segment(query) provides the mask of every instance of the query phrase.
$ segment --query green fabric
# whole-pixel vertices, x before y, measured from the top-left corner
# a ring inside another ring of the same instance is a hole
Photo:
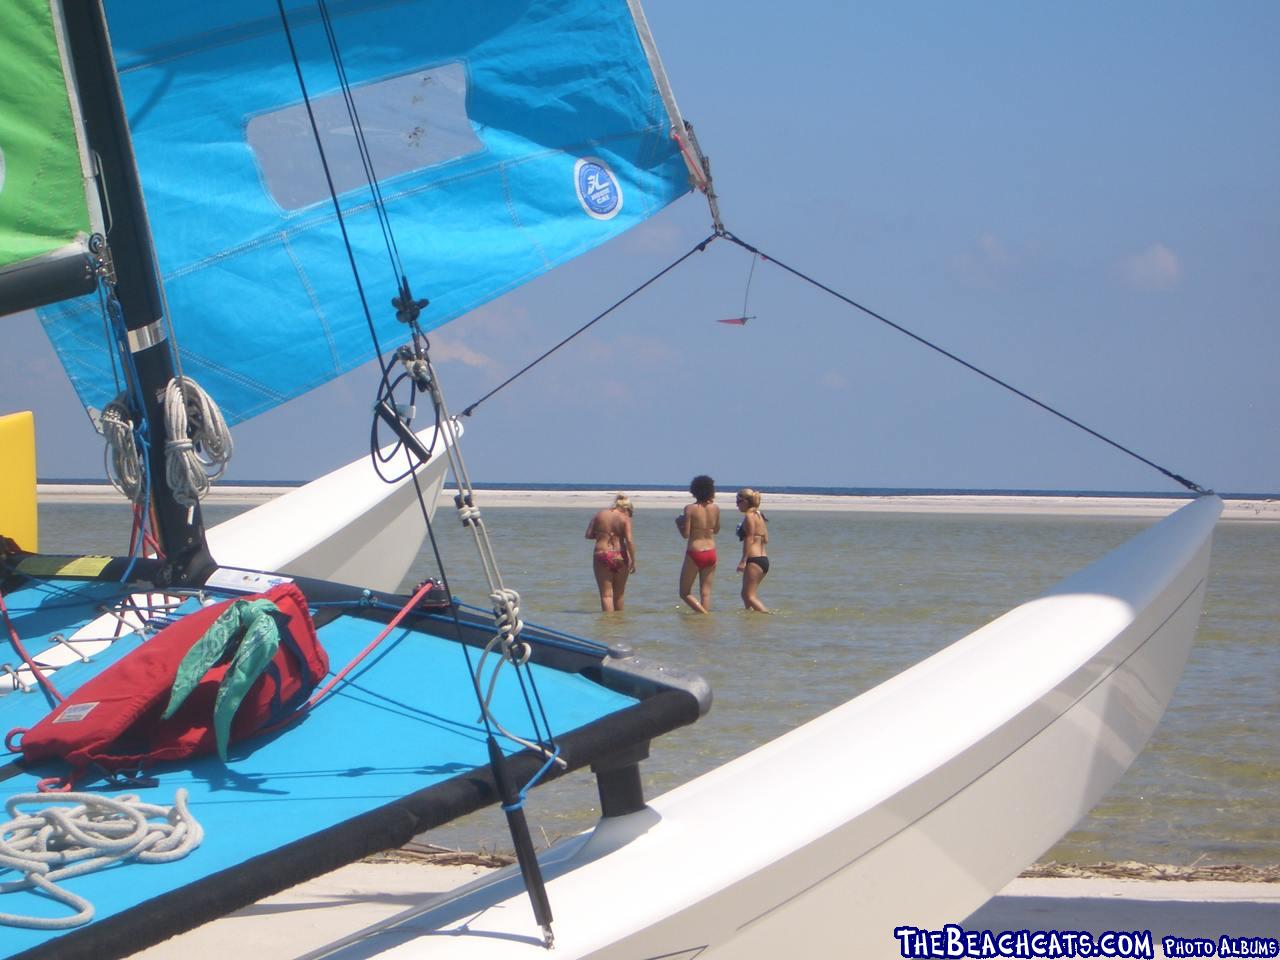
[[[0,4],[0,142],[0,270],[63,247],[91,231],[79,150],[61,58],[56,40],[49,0],[3,0]]]
[[[234,649],[231,664],[219,685],[214,707],[214,727],[219,757],[225,760],[233,718],[249,689],[267,667],[279,646],[279,631],[274,615],[280,609],[270,600],[260,599],[255,601],[237,600],[218,617],[199,640],[190,648],[178,666],[168,703],[161,719],[168,719],[178,710],[211,667],[223,660],[230,649]]]
[[[279,610],[270,601],[255,601],[261,605],[252,614],[231,665],[220,685],[215,703],[214,726],[219,756],[225,761],[232,721],[237,710],[252,685],[267,667],[279,646],[280,638],[277,624],[271,613]]]

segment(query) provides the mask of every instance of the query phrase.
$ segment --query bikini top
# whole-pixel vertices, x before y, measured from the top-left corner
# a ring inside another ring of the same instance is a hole
[[[737,538],[741,541],[745,540],[745,517],[737,524],[736,532]],[[767,517],[762,511],[759,514],[761,518],[767,524],[768,522]]]

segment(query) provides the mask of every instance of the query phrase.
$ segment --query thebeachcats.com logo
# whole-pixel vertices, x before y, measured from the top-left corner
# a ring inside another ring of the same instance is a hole
[[[900,926],[893,929],[901,958],[1021,958],[1074,958],[1081,957],[1142,958],[1148,960],[1154,959],[1154,941],[1150,931],[1106,931],[1098,934],[1069,930],[970,930],[955,924],[945,924],[941,930],[922,929],[911,926]]]
[[[1154,939],[1150,931],[1105,931],[1100,933],[1072,930],[973,930],[946,923],[939,931],[899,925],[893,931],[901,957],[916,960],[939,958],[1089,958],[1154,958]],[[1223,935],[1215,939],[1164,935],[1160,943],[1164,957],[1190,957],[1277,958],[1280,954],[1280,943],[1273,937]]]
[[[623,197],[621,186],[612,171],[604,161],[594,157],[585,157],[576,161],[574,169],[574,180],[579,201],[587,215],[599,220],[612,219],[622,209]]]

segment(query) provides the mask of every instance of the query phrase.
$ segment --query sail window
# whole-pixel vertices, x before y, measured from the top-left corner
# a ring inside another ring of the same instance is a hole
[[[456,62],[361,85],[351,90],[356,110],[379,181],[445,163],[484,149],[475,133],[466,112],[467,79],[463,64]],[[329,192],[305,104],[299,103],[250,118],[246,131],[247,141],[254,153],[268,191],[279,206],[292,211],[328,199]],[[339,194],[365,186],[367,181],[342,91],[311,99],[311,105],[334,183]]]

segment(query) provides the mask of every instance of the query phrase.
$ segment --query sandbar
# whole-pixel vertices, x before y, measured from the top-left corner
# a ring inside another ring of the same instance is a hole
[[[1187,499],[1154,497],[951,494],[941,495],[827,495],[765,492],[764,503],[768,510],[889,513],[1106,517],[1160,519],[1186,503]],[[552,508],[591,511],[610,504],[617,490],[554,490],[509,488],[477,490],[476,499],[481,508]],[[39,502],[51,504],[124,504],[123,496],[105,484],[43,483],[38,486]],[[233,506],[255,506],[287,493],[291,486],[223,485],[212,488],[206,503]],[[1280,522],[1280,499],[1225,499],[1222,520]],[[678,509],[690,500],[685,490],[647,490],[627,491],[637,509]],[[444,509],[455,491],[445,489],[441,504]]]

